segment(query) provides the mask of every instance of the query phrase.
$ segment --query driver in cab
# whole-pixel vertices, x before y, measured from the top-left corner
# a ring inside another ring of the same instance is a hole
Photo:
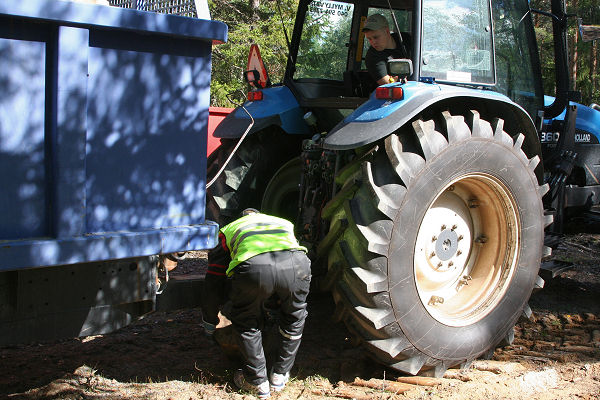
[[[387,66],[388,59],[408,58],[400,37],[398,33],[391,33],[387,19],[382,14],[373,14],[367,18],[362,30],[370,45],[365,58],[366,65],[369,72],[378,85],[382,85],[394,82],[398,78],[388,75]]]

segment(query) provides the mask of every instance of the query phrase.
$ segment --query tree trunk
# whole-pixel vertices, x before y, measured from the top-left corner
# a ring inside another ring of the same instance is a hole
[[[596,92],[596,87],[597,87],[596,83],[597,79],[597,54],[598,50],[597,43],[598,42],[594,41],[591,47],[592,47],[591,62],[592,60],[591,81],[592,88],[591,95],[593,100],[593,96],[595,96]]]
[[[578,32],[576,32],[573,36],[573,46],[572,69],[572,86],[571,90],[576,90],[577,84],[577,75],[578,53],[577,45],[578,41]],[[573,4],[572,6],[574,10],[577,10],[577,0],[573,0]]]

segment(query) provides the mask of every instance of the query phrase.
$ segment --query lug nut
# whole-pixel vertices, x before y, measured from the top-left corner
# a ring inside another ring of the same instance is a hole
[[[437,304],[443,304],[444,302],[444,298],[437,296],[432,296],[429,301],[428,304],[429,305],[434,306]]]
[[[465,286],[469,285],[469,281],[472,280],[471,276],[463,276],[462,279],[459,280],[457,285],[456,288],[457,291],[461,289],[464,285]]]

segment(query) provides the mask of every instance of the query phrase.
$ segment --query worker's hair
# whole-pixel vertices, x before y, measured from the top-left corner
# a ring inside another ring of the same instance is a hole
[[[253,208],[247,208],[242,211],[241,216],[244,216],[255,213],[259,213],[259,211],[257,209]]]

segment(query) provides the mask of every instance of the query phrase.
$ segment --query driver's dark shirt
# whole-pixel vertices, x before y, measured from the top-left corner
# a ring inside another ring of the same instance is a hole
[[[402,49],[402,47],[399,42],[399,38],[397,33],[392,33],[391,35],[396,44],[396,49],[386,49],[379,51],[372,47],[368,49],[365,59],[366,66],[370,74],[376,81],[387,75],[388,75],[387,66],[387,62],[389,59],[408,58],[408,56]]]

